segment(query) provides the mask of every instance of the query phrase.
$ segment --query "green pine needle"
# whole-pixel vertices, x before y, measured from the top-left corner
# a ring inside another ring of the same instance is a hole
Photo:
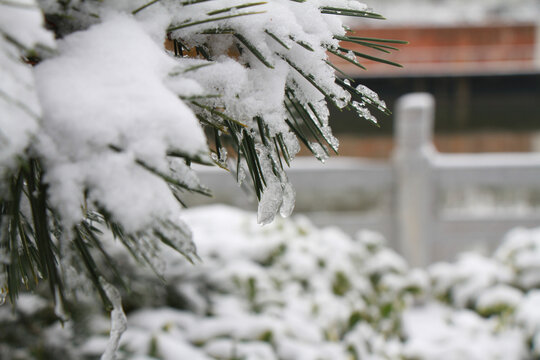
[[[348,39],[355,40],[372,42],[387,43],[397,44],[401,44],[405,45],[410,43],[408,41],[391,39],[385,39],[377,38],[365,37],[347,36]]]
[[[326,6],[320,7],[321,14],[327,14],[347,16],[360,17],[382,20],[386,19],[384,17],[378,14],[370,12],[351,9]]]
[[[288,50],[290,50],[290,47],[281,40],[274,34],[268,30],[266,28],[265,33],[266,33],[274,40],[278,43],[283,47]]]
[[[267,2],[255,2],[253,3],[248,3],[231,7],[215,10],[208,12],[207,15],[212,16],[210,15],[215,15],[221,13],[227,12],[232,10],[236,10],[250,7],[262,5],[267,4]]]
[[[364,70],[368,70],[364,66],[354,59],[352,59],[337,51],[329,47],[326,50],[333,54],[347,61]]]
[[[273,69],[274,69],[274,67],[262,54],[247,38],[240,34],[236,33],[233,35],[247,48],[253,53],[253,55],[267,67]]]
[[[249,12],[237,14],[233,14],[219,17],[205,19],[203,20],[189,22],[182,24],[174,26],[169,27],[166,31],[170,32],[188,27],[207,23],[218,21],[244,16],[250,15],[261,14],[265,12],[263,11],[255,11],[253,12]]]
[[[339,50],[343,52],[347,52],[352,51],[356,56],[364,58],[370,60],[398,67],[403,67],[401,64],[394,62],[381,58],[373,56],[353,50],[341,47],[338,47]]]

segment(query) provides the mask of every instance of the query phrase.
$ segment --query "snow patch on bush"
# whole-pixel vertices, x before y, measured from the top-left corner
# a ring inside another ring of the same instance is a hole
[[[202,262],[194,267],[168,251],[159,253],[165,265],[164,276],[166,287],[160,289],[152,272],[139,266],[112,240],[106,246],[130,276],[126,281],[133,284],[131,292],[123,294],[124,306],[129,309],[128,326],[120,345],[119,358],[140,359],[226,359],[281,360],[420,359],[424,360],[455,359],[524,359],[540,355],[540,289],[516,286],[522,269],[508,266],[503,249],[512,249],[514,255],[530,251],[530,244],[540,244],[540,231],[523,229],[511,233],[492,258],[472,254],[463,255],[454,263],[435,264],[427,270],[409,269],[402,258],[386,247],[381,236],[364,230],[353,239],[335,228],[317,229],[306,218],[281,219],[263,228],[256,224],[256,214],[220,206],[186,210],[184,216],[192,225]],[[45,348],[70,354],[100,355],[106,348],[108,324],[93,300],[83,297],[78,305],[93,319],[90,323],[78,320],[61,332],[53,324],[39,327],[46,335]],[[14,313],[0,306],[0,328],[23,328],[29,304],[39,304],[43,301],[28,294],[20,311]],[[74,341],[82,341],[83,345],[76,349],[67,346]],[[43,321],[40,314],[43,309],[31,316],[36,321]],[[37,343],[28,334],[29,350]],[[86,330],[82,339],[72,329]],[[63,339],[61,344],[52,340],[55,336]]]

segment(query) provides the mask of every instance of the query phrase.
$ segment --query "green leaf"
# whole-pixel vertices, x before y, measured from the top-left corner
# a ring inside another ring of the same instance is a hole
[[[291,40],[295,41],[297,44],[308,50],[312,52],[314,52],[314,50],[312,46],[305,42],[300,40],[296,40],[293,36],[289,36]]]
[[[112,310],[112,304],[101,284],[100,279],[101,275],[93,258],[89,250],[87,245],[84,240],[84,236],[81,231],[80,227],[75,227],[75,236],[73,242],[80,255],[82,261],[85,267],[94,286],[98,292],[105,307],[107,311]]]
[[[333,68],[333,69],[339,73],[345,78],[351,81],[354,79],[351,77],[336,66],[329,61],[327,60],[325,60],[326,64]]]
[[[339,51],[347,52],[351,51],[357,56],[374,61],[398,67],[403,67],[401,64],[397,63],[381,58],[369,55],[356,51],[348,49],[342,47],[338,47]]]
[[[350,16],[367,18],[383,20],[386,18],[378,14],[370,12],[344,8],[340,8],[327,6],[320,7],[321,14],[330,14],[335,15]]]
[[[318,85],[314,79],[313,75],[305,73],[303,70],[286,57],[280,54],[276,54],[279,56],[285,61],[303,77],[309,82],[331,102],[338,108],[340,108],[338,104],[334,101],[335,96],[334,94],[330,94],[326,91],[319,85]]]
[[[284,142],[283,135],[278,133],[274,139],[274,142],[277,142],[281,151],[283,158],[289,167],[290,167],[291,156],[290,155],[287,147]]]
[[[281,40],[274,34],[268,30],[266,28],[265,30],[265,34],[266,32],[269,36],[283,47],[288,50],[290,50],[290,47]]]
[[[160,1],[161,0],[154,0],[147,3],[132,11],[132,14],[135,15],[139,12],[152,5]]]
[[[250,15],[261,14],[265,12],[263,11],[256,11],[252,12],[248,12],[244,13],[234,14],[218,17],[205,19],[203,20],[189,22],[174,26],[170,26],[166,31],[170,32],[188,27],[196,25],[208,23],[227,19],[233,18]]]
[[[223,119],[224,120],[230,121],[239,125],[244,128],[248,128],[246,127],[248,126],[228,116],[222,112],[205,105],[199,103],[194,101],[191,101],[191,105],[192,104],[202,109],[204,109],[208,111],[213,115],[215,115]]]
[[[385,39],[377,38],[365,37],[347,36],[348,39],[352,40],[356,40],[374,42],[386,43],[399,44],[409,44],[409,41],[390,39]]]
[[[139,159],[136,159],[135,162],[139,165],[145,169],[161,178],[170,185],[184,189],[191,192],[198,193],[202,195],[208,196],[210,197],[212,195],[209,189],[201,187],[193,187],[183,182],[178,179],[176,179],[169,175],[162,172],[151,166],[145,162]]]
[[[309,112],[300,102],[295,96],[292,90],[289,89],[285,92],[288,99],[302,119],[307,128],[311,133],[313,137],[321,146],[324,150],[324,146],[320,138],[321,138],[330,146],[335,153],[337,153],[337,149],[333,145],[325,136],[321,129],[319,124],[313,118]],[[318,118],[317,121],[321,121]],[[313,107],[310,108],[313,109]]]
[[[362,93],[361,93],[355,88],[341,79],[337,78],[336,79],[336,83],[338,84],[350,92],[364,98],[368,99],[370,101],[366,101],[367,104],[376,109],[380,111],[381,111],[387,115],[391,115],[391,111],[387,108],[386,107],[382,108],[380,108],[375,100],[368,96]]]
[[[242,35],[235,32],[234,36],[247,48],[253,53],[253,55],[267,67],[273,69],[275,68],[250,41]]]
[[[327,47],[327,51],[353,64],[358,67],[362,68],[363,70],[367,70],[365,67],[354,59],[352,59],[348,57],[329,47]]]
[[[170,73],[169,72],[169,76],[176,76],[184,74],[189,72],[199,70],[199,69],[215,64],[212,62],[208,62],[210,63],[207,63],[196,65],[183,69],[181,70],[183,71],[178,71]]]
[[[206,14],[209,15],[215,15],[221,13],[228,12],[228,11],[241,9],[249,7],[257,6],[267,4],[267,3],[268,2],[264,1],[262,2],[246,3],[244,4],[225,8],[211,11]]]
[[[335,39],[342,41],[350,42],[374,49],[385,53],[389,53],[391,52],[387,50],[392,50],[399,51],[399,49],[395,47],[387,45],[381,44],[375,44],[370,42],[352,39],[346,36],[334,36]]]

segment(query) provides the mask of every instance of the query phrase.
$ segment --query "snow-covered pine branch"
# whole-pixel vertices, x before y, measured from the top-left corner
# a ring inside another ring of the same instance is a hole
[[[259,223],[269,223],[277,212],[286,217],[294,208],[294,192],[284,170],[298,153],[301,141],[321,161],[339,146],[328,125],[329,107],[357,111],[359,117],[374,120],[368,108],[388,111],[373,92],[336,75],[336,68],[328,60],[328,51],[360,66],[352,52],[340,44],[360,41],[348,34],[342,15],[381,19],[364,5],[353,0],[273,0],[262,2],[226,0],[97,1],[13,0],[0,2],[0,73],[3,79],[0,85],[0,173],[2,284],[13,302],[21,284],[31,287],[41,278],[47,279],[53,294],[63,297],[65,269],[73,268],[85,271],[108,304],[108,298],[100,283],[100,272],[95,265],[93,248],[100,250],[100,232],[111,231],[134,255],[159,270],[158,243],[163,242],[192,260],[197,257],[188,227],[181,221],[182,191],[209,193],[190,167],[193,162],[218,165],[230,171],[239,181],[250,181],[259,200]],[[42,12],[46,20],[48,32],[44,27]]]

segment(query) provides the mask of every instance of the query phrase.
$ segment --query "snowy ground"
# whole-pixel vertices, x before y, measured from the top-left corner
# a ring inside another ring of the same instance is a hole
[[[401,257],[384,245],[384,241],[377,233],[361,232],[353,239],[336,228],[317,229],[304,218],[280,220],[263,227],[256,224],[256,215],[228,207],[216,206],[186,211],[185,220],[192,226],[201,262],[193,266],[168,249],[160,254],[155,266],[161,269],[165,284],[159,281],[154,273],[137,265],[116,245],[110,244],[116,264],[128,275],[129,293],[122,290],[128,319],[128,329],[122,338],[121,359],[259,360],[442,359],[528,359],[540,356],[540,230],[514,229],[492,257],[469,253],[450,263],[437,263],[426,269],[410,269]],[[0,335],[0,355],[2,359],[32,359],[37,346],[58,358],[77,359],[97,359],[106,347],[109,321],[102,313],[94,298],[80,294],[78,299],[79,315],[62,328],[58,322],[39,323],[47,303],[38,295],[23,295],[15,313],[5,306],[0,307]]]

